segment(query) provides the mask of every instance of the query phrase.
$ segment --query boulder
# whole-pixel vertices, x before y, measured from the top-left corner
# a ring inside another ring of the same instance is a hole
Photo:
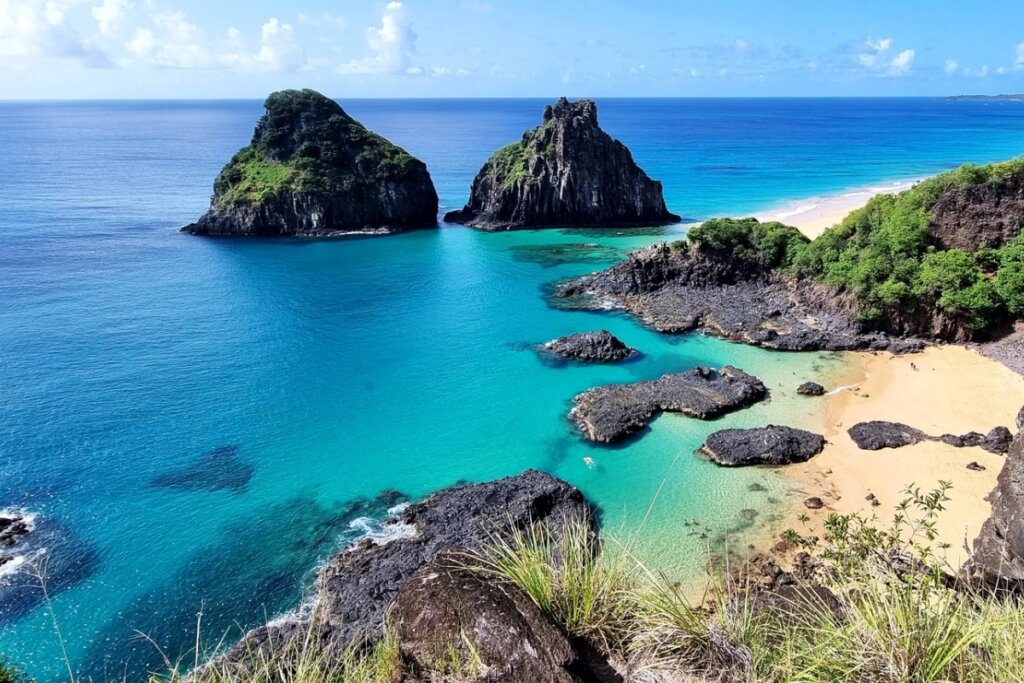
[[[699,419],[711,419],[762,400],[767,396],[767,390],[761,380],[732,366],[726,366],[720,370],[698,367],[679,373],[667,374],[656,380],[603,386],[589,390],[575,397],[570,417],[577,425],[586,439],[603,443],[612,443],[623,439],[643,429],[654,416],[663,411],[677,412]]]
[[[799,385],[797,389],[797,394],[808,396],[820,396],[825,394],[826,392],[825,388],[820,384],[811,381],[807,381]]]
[[[885,448],[897,448],[918,443],[928,438],[923,432],[903,424],[884,421],[869,421],[856,424],[847,431],[850,436],[859,448],[866,450],[877,450]]]
[[[727,429],[715,432],[706,439],[700,450],[717,464],[724,466],[771,465],[783,465],[798,462],[805,462],[822,451],[825,443],[824,437],[807,431],[784,426],[769,425],[761,428]]]
[[[559,338],[544,344],[543,348],[549,352],[563,357],[592,362],[613,362],[626,359],[637,353],[605,329],[595,332],[579,333]]]
[[[525,133],[521,140],[501,148],[487,160],[473,181],[468,202],[463,209],[447,214],[444,220],[489,230],[567,226],[651,226],[678,222],[680,217],[667,211],[660,182],[650,179],[634,161],[628,149],[601,129],[598,123],[596,104],[590,100],[569,101],[562,97],[553,105],[545,108],[541,125]]]
[[[196,222],[181,230],[198,235],[323,236],[353,233],[378,234],[432,226],[437,224],[438,198],[425,164],[351,118],[336,102],[310,89],[274,92],[265,101],[266,112],[258,122],[251,143],[232,158],[217,177],[209,211]]]
[[[803,501],[804,506],[809,509],[816,510],[820,509],[824,507],[824,501],[820,497],[815,496],[809,497]]]
[[[410,505],[390,526],[400,525],[408,533],[384,534],[396,539],[385,543],[366,540],[335,555],[321,569],[316,581],[316,604],[313,614],[278,620],[250,632],[217,664],[250,666],[254,657],[281,651],[298,638],[306,637],[313,616],[317,627],[315,636],[334,651],[340,651],[355,640],[378,640],[381,636],[385,612],[408,578],[445,549],[475,550],[511,527],[525,528],[534,523],[546,523],[556,535],[569,523],[593,523],[594,515],[580,491],[559,479],[536,470],[528,470],[516,476],[485,483],[453,487],[434,494],[421,502]]]
[[[985,450],[997,454],[1003,454],[1007,453],[1014,437],[1007,427],[998,426],[989,431],[981,440],[978,445]]]
[[[581,680],[570,671],[577,665],[577,656],[571,643],[542,613],[535,603],[520,588],[465,566],[465,559],[449,551],[439,554],[411,576],[398,592],[389,613],[400,653],[413,674],[425,681],[442,671],[459,681],[500,681],[510,683],[534,683],[539,680],[554,683],[574,683]]]

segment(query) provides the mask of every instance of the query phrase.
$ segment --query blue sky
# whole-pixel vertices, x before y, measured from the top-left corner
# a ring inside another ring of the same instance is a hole
[[[710,96],[849,96],[1024,92],[1024,1],[904,0],[844,2],[601,0],[404,0],[399,1],[251,0],[243,4],[212,0],[0,0],[0,99],[75,98],[257,98],[282,87],[313,87],[335,97]]]

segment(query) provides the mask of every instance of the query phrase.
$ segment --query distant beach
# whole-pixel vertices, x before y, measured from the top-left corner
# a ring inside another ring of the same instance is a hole
[[[808,238],[814,239],[828,228],[841,222],[850,212],[863,207],[873,197],[880,194],[892,194],[901,192],[910,188],[922,178],[901,180],[886,184],[877,184],[843,192],[839,194],[791,200],[779,206],[756,213],[755,217],[762,221],[778,221],[800,229]]]

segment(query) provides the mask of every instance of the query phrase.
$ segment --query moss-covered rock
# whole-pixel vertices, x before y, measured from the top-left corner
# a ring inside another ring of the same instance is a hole
[[[266,111],[257,124],[251,144],[234,155],[215,180],[210,209],[201,219],[183,230],[196,234],[227,235],[295,235],[314,236],[356,232],[383,233],[436,225],[438,199],[425,164],[350,117],[336,102],[312,90],[285,90],[271,94],[265,102]]]

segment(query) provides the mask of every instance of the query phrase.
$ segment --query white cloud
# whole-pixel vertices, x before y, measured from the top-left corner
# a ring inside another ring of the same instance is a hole
[[[203,68],[211,65],[211,56],[205,32],[198,26],[190,22],[181,11],[160,12],[152,18],[152,27],[137,27],[133,37],[125,44],[131,53],[141,60],[152,65],[171,68]]]
[[[430,68],[430,74],[434,77],[442,77],[446,76],[451,75],[452,70],[446,67],[435,66]]]
[[[1024,70],[1024,41],[1016,46],[1016,58],[1014,64],[1015,70]]]
[[[742,54],[748,52],[749,48],[748,43],[744,40],[738,38],[735,42],[735,48],[736,52]]]
[[[1003,66],[1000,66],[995,69],[995,73],[998,75],[1003,75],[1007,73],[1007,68]]]
[[[73,60],[90,67],[110,67],[114,64],[108,55],[94,46],[88,39],[84,39],[65,22],[67,12],[72,6],[68,3],[39,0],[0,0],[0,57],[35,57],[42,56]]]
[[[945,63],[945,72],[948,74],[952,74],[956,73],[959,67],[958,63],[954,60],[948,58]]]
[[[225,65],[248,70],[281,71],[294,71],[303,66],[304,62],[302,50],[294,39],[294,29],[290,24],[282,23],[276,18],[272,17],[262,25],[259,51],[252,52],[234,51],[220,55],[220,62]],[[228,37],[236,46],[239,42],[238,30],[229,28]]]
[[[893,42],[891,38],[874,39],[870,37],[865,40],[864,45],[866,49],[857,55],[857,61],[860,66],[881,76],[901,76],[910,72],[916,54],[914,49],[905,49],[891,59],[887,57]]]
[[[97,24],[100,33],[106,36],[119,36],[126,25],[128,11],[134,8],[134,3],[130,0],[104,0],[101,4],[92,8],[91,13]]]
[[[417,37],[405,15],[403,3],[393,0],[387,4],[381,19],[381,26],[367,29],[367,42],[373,54],[364,58],[350,61],[339,66],[339,72],[345,74],[399,74],[418,75],[423,73],[423,69],[412,62]]]

